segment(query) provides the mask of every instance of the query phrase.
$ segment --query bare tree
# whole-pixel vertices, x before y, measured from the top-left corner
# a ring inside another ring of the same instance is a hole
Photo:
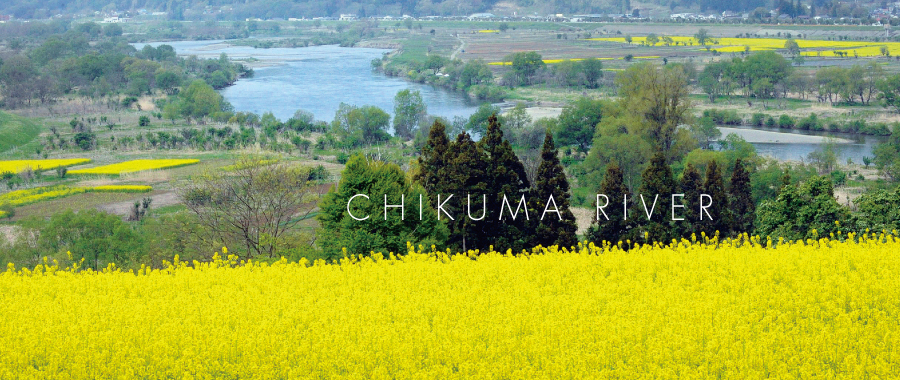
[[[248,258],[262,256],[273,257],[281,246],[288,244],[289,237],[298,223],[308,218],[315,207],[318,196],[310,179],[311,169],[282,163],[272,164],[255,157],[244,157],[237,162],[230,171],[209,172],[189,181],[178,190],[185,205],[198,217],[199,222],[216,240],[231,244],[241,245],[246,249],[242,256]]]

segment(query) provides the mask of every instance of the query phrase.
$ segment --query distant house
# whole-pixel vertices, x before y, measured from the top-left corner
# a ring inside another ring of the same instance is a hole
[[[574,15],[571,21],[574,22],[596,22],[605,21],[602,19],[606,18],[606,14],[584,14],[582,15]]]
[[[357,18],[356,14],[341,14],[339,20],[342,21],[353,21],[357,20]]]
[[[476,13],[471,15],[467,18],[470,20],[479,20],[492,19],[497,17],[493,14],[489,13]]]

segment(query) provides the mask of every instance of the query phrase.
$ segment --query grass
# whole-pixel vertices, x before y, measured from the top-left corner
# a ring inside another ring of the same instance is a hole
[[[0,152],[5,152],[11,149],[25,145],[35,139],[41,133],[41,126],[35,120],[22,117],[4,112],[0,112]]]

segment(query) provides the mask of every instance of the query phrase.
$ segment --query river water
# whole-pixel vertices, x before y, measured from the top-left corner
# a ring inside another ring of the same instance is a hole
[[[397,92],[404,89],[418,90],[426,103],[428,114],[445,117],[450,121],[455,116],[469,117],[477,108],[477,104],[470,101],[465,94],[427,85],[412,83],[400,78],[386,76],[372,70],[371,61],[390,51],[386,49],[362,48],[344,48],[336,46],[315,46],[311,47],[258,49],[250,47],[229,45],[220,41],[180,41],[164,43],[171,45],[179,55],[196,55],[202,58],[214,58],[225,52],[232,59],[256,59],[253,77],[239,80],[233,85],[221,90],[222,95],[233,105],[236,111],[247,111],[262,114],[269,111],[281,120],[287,120],[299,109],[311,112],[317,120],[331,121],[341,102],[357,106],[374,105],[393,115],[393,99]],[[135,44],[139,50],[144,44]],[[156,47],[163,43],[150,43]]]
[[[393,115],[393,99],[398,90],[409,89],[420,91],[430,114],[451,119],[456,116],[469,117],[478,107],[464,94],[383,75],[372,70],[369,62],[390,51],[386,49],[362,48],[345,48],[333,46],[258,49],[250,47],[229,45],[223,41],[178,41],[165,43],[173,46],[179,55],[195,55],[202,58],[216,58],[225,52],[231,59],[253,59],[255,75],[238,81],[233,85],[220,91],[236,110],[261,114],[271,112],[280,120],[287,120],[299,109],[311,112],[317,120],[331,121],[341,102],[357,106],[374,105]],[[884,137],[825,132],[799,131],[787,132],[777,129],[739,127],[735,128],[722,126],[723,137],[729,133],[736,133],[752,143],[760,154],[781,160],[806,161],[808,154],[818,149],[827,141],[835,141],[840,164],[849,159],[856,163],[862,163],[865,156],[871,157],[874,146],[883,141]],[[144,44],[134,44],[139,50]],[[151,43],[155,47],[164,43]]]

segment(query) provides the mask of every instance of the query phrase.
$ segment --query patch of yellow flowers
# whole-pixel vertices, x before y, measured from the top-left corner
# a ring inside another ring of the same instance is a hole
[[[195,164],[200,161],[196,159],[139,159],[91,168],[74,170],[71,170],[67,173],[75,175],[86,174],[111,175],[118,175],[128,173],[150,170],[161,169],[165,169]]]
[[[410,247],[408,256],[345,259],[338,264],[239,262],[232,256],[189,265],[176,259],[166,269],[123,272],[111,265],[100,273],[81,269],[78,263],[64,270],[52,262],[30,269],[9,268],[0,278],[0,378],[32,379],[163,378],[205,379],[232,378],[275,379],[338,378],[367,379],[435,379],[736,378],[892,378],[900,371],[900,241],[895,234],[870,235],[762,245],[758,239],[639,247],[626,252],[616,248],[581,245],[572,250],[538,247],[532,255],[511,256],[497,253],[452,255]]]
[[[89,192],[148,192],[152,190],[152,186],[140,185],[109,185],[90,187],[72,187],[65,185],[54,185],[21,190],[12,191],[7,193],[0,194],[0,205],[10,205],[15,207],[22,206],[39,202]]]
[[[152,191],[152,186],[146,185],[105,185],[101,186],[97,186],[89,188],[90,191],[97,192],[121,192],[140,193]]]
[[[882,56],[882,46],[892,55],[900,54],[900,42],[841,41],[817,40],[795,39],[801,51],[801,55],[810,56],[832,57],[837,56],[836,51],[846,52],[846,56],[869,57]],[[725,53],[742,52],[749,48],[750,52],[783,49],[787,39],[783,38],[711,38],[707,45],[712,49]],[[682,47],[689,46],[695,49],[699,48],[704,49],[695,38],[686,36],[670,36],[673,43],[678,44]],[[625,37],[602,37],[589,40],[625,43]],[[646,44],[646,37],[632,37],[632,44]],[[655,46],[667,46],[662,41],[662,36]]]
[[[90,159],[82,158],[78,158],[74,159],[53,159],[31,160],[6,160],[0,161],[0,173],[9,172],[14,173],[18,173],[28,168],[36,171],[39,170],[47,170],[54,169],[58,167],[64,167],[82,164],[92,161]]]

